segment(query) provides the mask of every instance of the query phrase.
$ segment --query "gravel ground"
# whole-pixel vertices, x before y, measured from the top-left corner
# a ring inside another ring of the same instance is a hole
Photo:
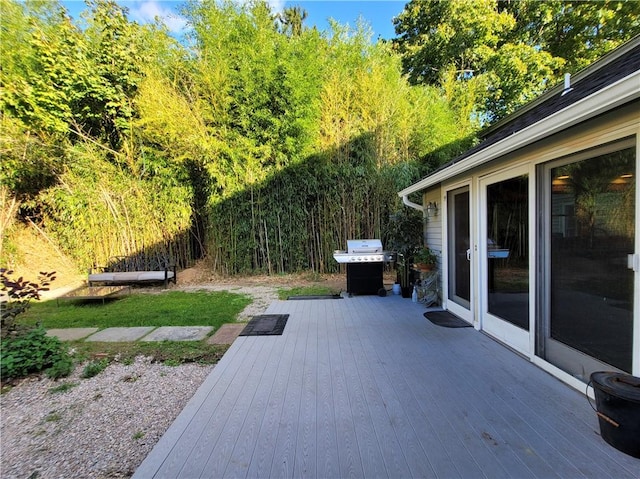
[[[71,376],[57,382],[44,378],[30,378],[0,397],[1,425],[1,464],[0,475],[3,479],[16,478],[113,478],[130,477],[214,367],[191,364],[174,367],[151,363],[149,359],[140,357],[132,364],[113,363],[95,377],[87,379],[80,379],[83,367],[79,366]],[[51,392],[62,384],[76,384],[66,392]]]

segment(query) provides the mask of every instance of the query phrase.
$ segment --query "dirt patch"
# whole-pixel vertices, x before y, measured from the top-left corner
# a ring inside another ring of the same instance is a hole
[[[3,249],[3,256],[0,260],[0,267],[5,267],[14,271],[15,278],[22,277],[32,281],[36,281],[40,272],[56,271],[56,279],[52,286],[53,290],[42,295],[46,298],[56,296],[58,291],[67,291],[81,285],[86,278],[78,269],[74,262],[58,249],[52,240],[42,231],[32,224],[26,225],[16,225],[11,232],[8,247]]]

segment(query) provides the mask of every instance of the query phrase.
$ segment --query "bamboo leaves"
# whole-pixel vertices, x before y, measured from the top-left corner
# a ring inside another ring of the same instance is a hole
[[[365,25],[352,29],[335,24],[329,35],[300,25],[303,15],[295,10],[281,26],[264,1],[236,3],[209,0],[188,4],[185,13],[193,27],[189,47],[173,41],[162,29],[130,23],[125,10],[112,1],[90,1],[83,31],[62,15],[47,17],[16,2],[2,0],[16,13],[11,20],[27,44],[13,42],[22,55],[13,55],[2,86],[15,95],[3,95],[1,147],[11,162],[2,163],[1,179],[10,179],[11,195],[20,195],[39,169],[46,175],[31,194],[37,218],[81,267],[107,263],[112,256],[146,257],[171,256],[182,266],[206,254],[215,273],[256,272],[278,273],[311,268],[322,273],[338,269],[331,254],[351,237],[383,237],[390,211],[396,210],[396,191],[418,178],[424,157],[430,165],[443,159],[428,157],[436,149],[473,131],[473,125],[456,113],[433,87],[410,87],[401,71],[401,60],[386,43],[373,43]]]

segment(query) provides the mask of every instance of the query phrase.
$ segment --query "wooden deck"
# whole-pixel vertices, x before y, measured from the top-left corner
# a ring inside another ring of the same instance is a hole
[[[517,478],[623,478],[640,477],[640,461],[613,449],[600,438],[596,416],[585,397],[473,328],[449,329],[435,326],[423,317],[424,306],[396,297],[365,296],[338,300],[281,301],[273,303],[265,313],[290,313],[283,336],[239,337],[135,474],[135,478],[313,477],[324,478],[364,477]]]

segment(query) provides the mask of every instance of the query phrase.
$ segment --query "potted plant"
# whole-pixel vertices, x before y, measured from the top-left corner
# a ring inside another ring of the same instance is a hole
[[[436,253],[428,247],[426,246],[419,249],[414,255],[414,260],[416,269],[423,271],[428,271],[432,270],[437,263],[437,259],[438,257]]]
[[[396,252],[398,257],[396,265],[397,271],[397,282],[400,284],[402,296],[406,298],[410,297],[413,287],[411,275],[411,262],[414,254],[421,246],[423,242],[423,219],[419,212],[408,208],[402,208],[402,209],[390,215],[388,224],[384,235],[386,248],[387,250]]]

